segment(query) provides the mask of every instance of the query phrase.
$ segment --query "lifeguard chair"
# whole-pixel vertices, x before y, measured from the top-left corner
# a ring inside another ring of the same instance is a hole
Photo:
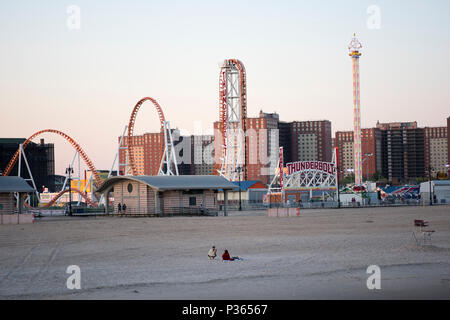
[[[424,229],[429,226],[429,225],[428,221],[422,220],[414,220],[414,223],[415,229],[413,232],[413,237],[417,245],[422,245],[431,244],[431,238],[432,234],[435,232],[434,230]],[[419,228],[418,230],[416,229]]]

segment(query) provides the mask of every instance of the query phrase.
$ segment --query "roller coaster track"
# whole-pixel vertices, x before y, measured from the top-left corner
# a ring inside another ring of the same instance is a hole
[[[45,129],[35,133],[31,136],[21,145],[24,150],[28,144],[36,137],[42,134],[47,133],[52,133],[57,134],[61,136],[71,144],[80,155],[88,167],[92,171],[97,187],[101,187],[102,181],[92,162],[84,151],[76,141],[66,134],[60,131],[52,129]],[[18,159],[20,149],[18,149],[6,167],[4,171],[4,176],[8,176]]]
[[[226,159],[226,153],[229,152],[229,148],[227,138],[227,131],[230,129],[232,130],[236,128],[228,128],[228,118],[230,115],[228,114],[227,87],[227,70],[230,66],[234,67],[239,71],[240,87],[240,121],[244,136],[243,146],[244,150],[244,161],[243,168],[244,180],[247,180],[247,166],[248,160],[246,140],[247,105],[246,78],[246,72],[244,64],[239,59],[229,59],[224,61],[220,71],[219,82],[219,120],[221,125],[218,130],[221,130],[223,150],[222,148],[223,159]]]
[[[161,125],[161,132],[163,132],[165,119],[162,109],[155,99],[149,97],[145,97],[138,101],[133,110],[130,117],[128,128],[128,135],[127,144],[129,156],[129,163],[131,167],[133,175],[138,175],[135,162],[133,150],[133,139],[134,125],[136,118],[138,112],[142,104],[146,101],[151,101],[157,110]],[[164,157],[164,153],[162,156]]]
[[[42,207],[47,208],[51,206],[64,194],[70,191],[68,190],[70,189],[66,189],[60,192],[49,201],[51,202],[49,202],[42,206]],[[90,200],[85,194],[76,188],[71,188],[71,191],[75,192],[81,195],[82,198],[90,205],[94,207],[97,207],[98,205]],[[29,208],[33,208],[31,206],[26,203],[24,203],[24,206]]]

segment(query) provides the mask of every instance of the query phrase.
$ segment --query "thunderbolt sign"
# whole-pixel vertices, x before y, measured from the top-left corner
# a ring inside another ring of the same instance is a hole
[[[334,174],[335,168],[335,164],[330,162],[312,161],[300,161],[296,162],[288,163],[286,165],[288,171],[288,175],[290,175],[296,172],[308,170],[316,170],[326,172],[324,173]]]

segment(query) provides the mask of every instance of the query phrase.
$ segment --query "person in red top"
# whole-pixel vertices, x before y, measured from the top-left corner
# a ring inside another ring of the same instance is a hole
[[[231,258],[229,253],[228,250],[225,250],[222,256],[222,259],[225,260],[233,261],[233,259]]]
[[[223,261],[228,261],[241,260],[243,260],[238,257],[230,257],[230,255],[228,251],[228,250],[225,249],[225,250],[222,256]]]

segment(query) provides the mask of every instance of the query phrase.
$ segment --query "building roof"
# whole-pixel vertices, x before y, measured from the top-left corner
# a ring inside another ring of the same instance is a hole
[[[234,188],[234,191],[238,191],[240,186],[241,191],[246,191],[249,189],[257,188],[258,189],[267,189],[267,186],[263,184],[258,180],[252,180],[248,181],[240,181],[242,182],[236,181],[231,182],[237,186],[237,187]]]
[[[97,191],[99,192],[103,192],[116,183],[120,181],[129,180],[136,181],[144,183],[153,188],[161,191],[168,190],[191,190],[195,189],[199,190],[204,189],[226,189],[230,190],[235,188],[235,185],[224,178],[219,176],[207,175],[181,175],[179,176],[118,176],[107,179]]]
[[[15,176],[0,176],[0,192],[6,193],[17,192],[33,192],[34,190],[23,178]]]
[[[27,140],[24,138],[0,138],[0,144],[20,144],[25,142]]]
[[[434,185],[439,186],[449,186],[450,184],[450,180],[434,180],[432,181]]]

